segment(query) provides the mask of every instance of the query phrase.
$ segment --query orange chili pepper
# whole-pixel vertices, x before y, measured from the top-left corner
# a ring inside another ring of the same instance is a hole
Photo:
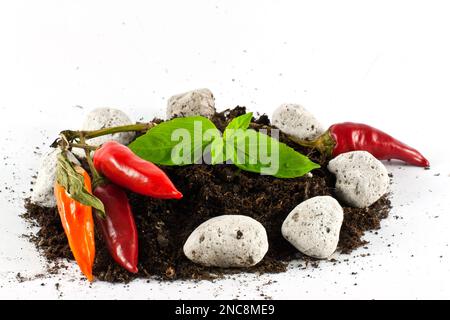
[[[95,252],[94,227],[92,212],[92,207],[84,205],[70,198],[67,192],[62,186],[55,182],[54,189],[58,209],[61,221],[67,237],[71,251],[81,270],[88,280],[92,282],[93,280],[92,267],[94,262]],[[91,193],[91,180],[87,172],[80,167],[75,167],[76,171],[83,175],[86,189]]]

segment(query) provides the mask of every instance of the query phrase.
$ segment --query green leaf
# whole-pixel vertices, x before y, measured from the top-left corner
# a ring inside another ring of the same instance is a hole
[[[271,175],[280,178],[290,178],[301,177],[312,170],[321,167],[313,162],[307,157],[301,154],[288,146],[269,136],[260,132],[253,130],[246,130],[244,135],[238,135],[234,137],[233,142],[235,150],[233,157],[233,163],[242,170],[263,174]]]
[[[193,117],[177,118],[162,123],[148,130],[146,134],[140,137],[128,146],[136,155],[148,161],[161,165],[186,165],[196,163],[202,158],[205,147],[209,145],[215,138],[220,137],[220,132],[210,120],[204,117],[198,116]]]
[[[66,156],[65,153],[61,153],[58,155],[57,162],[56,179],[59,185],[61,185],[66,191],[69,196],[74,200],[84,205],[93,207],[103,216],[105,215],[105,211],[103,203],[96,197],[90,193],[88,191],[85,187],[84,178],[82,174],[78,173]]]
[[[247,130],[253,117],[253,113],[251,112],[234,118],[230,123],[229,123],[224,132],[223,136],[226,141],[228,135],[229,137],[233,132],[235,130]]]
[[[250,112],[235,118],[228,124],[224,131],[223,136],[223,142],[222,157],[220,162],[225,162],[232,159],[234,155],[235,151],[233,145],[234,136],[237,134],[241,134],[247,130],[250,124],[254,113]]]
[[[225,148],[224,150],[225,144],[224,139],[221,137],[214,139],[211,144],[211,164],[214,165],[222,163],[225,161]]]
[[[164,122],[152,128],[144,135],[135,140],[129,147],[135,154],[144,159],[160,165],[186,165],[196,163],[201,160],[204,152],[210,152],[212,165],[232,160],[235,165],[244,170],[262,174],[266,174],[281,178],[290,178],[299,177],[320,166],[312,162],[308,158],[275,139],[257,131],[248,129],[253,116],[251,112],[232,120],[227,127],[222,138],[219,131],[209,119],[198,116],[194,117],[178,118]]]

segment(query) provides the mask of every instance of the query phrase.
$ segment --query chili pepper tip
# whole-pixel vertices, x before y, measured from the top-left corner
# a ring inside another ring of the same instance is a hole
[[[135,274],[138,273],[138,269],[136,265],[134,263],[126,262],[123,261],[119,263],[122,267],[131,273]]]
[[[135,266],[126,268],[128,271],[135,274],[138,273],[138,268]]]
[[[181,192],[177,191],[173,191],[172,196],[173,194],[173,198],[178,200],[183,198],[183,194]]]

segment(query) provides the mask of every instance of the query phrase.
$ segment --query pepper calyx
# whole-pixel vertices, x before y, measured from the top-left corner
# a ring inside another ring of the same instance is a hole
[[[322,154],[324,154],[328,157],[331,158],[333,154],[333,151],[336,145],[336,142],[331,133],[331,128],[324,133],[315,139],[313,140],[303,140],[291,135],[289,135],[290,140],[301,146],[317,150]]]

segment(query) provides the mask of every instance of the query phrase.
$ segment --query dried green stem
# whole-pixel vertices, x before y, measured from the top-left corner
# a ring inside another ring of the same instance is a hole
[[[336,145],[336,143],[331,135],[329,131],[328,131],[323,134],[317,138],[313,140],[303,140],[289,134],[289,139],[299,145],[305,147],[315,150],[317,150],[321,153],[326,155],[327,157],[331,157],[334,149]]]
[[[90,169],[93,179],[93,191],[103,180],[103,179],[96,169],[93,163],[93,161],[91,155],[91,150],[88,148],[84,148],[85,152],[86,159]],[[85,142],[85,138],[83,134],[81,134],[79,138],[80,140],[80,145],[82,145],[86,146]]]
[[[86,150],[95,151],[100,147],[96,146],[93,146],[85,144],[77,143],[69,143],[69,146],[73,148],[78,148]]]
[[[74,139],[79,138],[83,136],[85,140],[87,140],[98,137],[111,134],[125,132],[135,132],[146,131],[155,126],[155,123],[145,123],[141,124],[137,124],[105,128],[97,130],[89,131],[80,131],[66,130],[61,133],[70,141],[73,141]]]

